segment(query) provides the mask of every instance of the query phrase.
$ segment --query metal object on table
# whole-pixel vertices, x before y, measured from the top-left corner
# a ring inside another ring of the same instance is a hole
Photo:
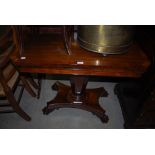
[[[128,47],[132,44],[134,31],[134,26],[128,25],[79,25],[78,28],[78,41],[81,47],[82,47],[90,51],[91,51],[104,54],[120,54],[126,52]]]

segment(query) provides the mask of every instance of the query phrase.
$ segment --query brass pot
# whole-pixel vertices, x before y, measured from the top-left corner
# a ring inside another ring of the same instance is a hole
[[[80,25],[82,26],[78,26],[78,39],[80,46],[90,51],[106,54],[119,54],[124,52],[128,50],[125,50],[131,45],[133,38],[134,26],[120,25]]]

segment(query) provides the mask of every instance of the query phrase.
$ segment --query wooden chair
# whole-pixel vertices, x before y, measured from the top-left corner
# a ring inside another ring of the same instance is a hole
[[[67,54],[71,55],[71,49],[70,49],[72,38],[73,40],[74,30],[74,26],[66,25],[44,25],[40,26],[42,25],[39,25],[35,26],[29,26],[31,30],[31,31],[36,38],[40,33],[49,33],[47,34],[57,33],[62,34],[63,41],[62,39],[63,43],[64,41],[64,46],[67,53]]]
[[[17,46],[15,42],[14,41],[13,32],[11,27],[5,27],[5,28],[1,26],[0,29],[0,54],[0,113],[16,112],[18,114],[24,119],[28,121],[32,120],[31,119],[30,116],[29,116],[23,111],[19,105],[20,99],[21,99],[24,88],[29,92],[31,96],[36,97],[36,94],[32,88],[33,86],[35,89],[39,89],[39,87],[31,77],[26,78],[24,75],[20,76],[19,72],[16,69],[13,65],[10,60],[10,55],[13,51],[17,49]],[[17,89],[17,85],[21,87],[20,92],[17,98],[16,100],[15,93]]]

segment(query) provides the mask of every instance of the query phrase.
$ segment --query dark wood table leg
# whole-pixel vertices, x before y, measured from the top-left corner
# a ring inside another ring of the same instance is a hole
[[[86,89],[87,84],[88,80],[87,77],[83,76],[73,76],[70,78],[71,86],[72,87],[63,84],[59,82],[57,82],[52,86],[53,90],[59,91],[58,92],[55,98],[47,103],[47,106],[43,109],[43,113],[46,114],[50,113],[51,112],[56,109],[63,108],[77,108],[92,112],[94,114],[100,118],[102,122],[106,123],[107,121],[108,123],[108,117],[109,116],[105,115],[105,110],[99,106],[99,97],[104,97],[108,96],[108,94],[103,87],[92,89]]]

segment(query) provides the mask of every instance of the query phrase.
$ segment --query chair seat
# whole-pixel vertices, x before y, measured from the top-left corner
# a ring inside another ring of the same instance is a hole
[[[15,67],[10,63],[6,66],[8,67],[5,67],[4,71],[3,69],[3,74],[6,81],[8,82],[12,77],[15,73],[16,71]]]
[[[13,76],[11,77],[11,79],[8,81],[8,85],[11,89],[13,89],[17,81],[19,76],[19,73],[16,71]],[[6,96],[4,91],[2,85],[0,84],[0,96],[4,96],[5,97]],[[5,75],[7,75],[8,74],[8,71],[5,72]],[[9,66],[10,67],[10,66]],[[10,69],[10,68],[9,69]]]

